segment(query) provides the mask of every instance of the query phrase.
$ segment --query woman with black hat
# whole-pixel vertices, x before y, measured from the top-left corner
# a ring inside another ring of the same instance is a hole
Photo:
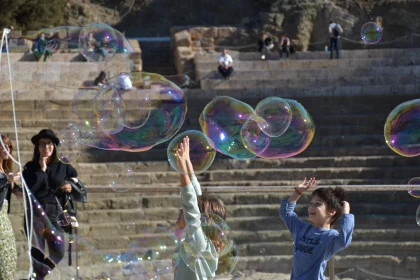
[[[65,247],[64,238],[64,231],[57,222],[57,217],[61,212],[61,208],[58,200],[63,194],[71,192],[72,188],[70,184],[65,182],[65,178],[77,178],[77,171],[69,164],[65,164],[59,161],[57,155],[57,148],[59,140],[52,130],[43,129],[36,135],[32,137],[31,141],[35,146],[32,160],[26,164],[23,172],[23,176],[32,194],[36,199],[46,215],[37,215],[38,211],[33,211],[33,232],[36,239],[37,246],[31,248],[31,253],[33,264],[34,279],[42,279],[63,259]],[[45,256],[45,242],[48,247],[49,255]],[[48,218],[51,223],[48,222]]]

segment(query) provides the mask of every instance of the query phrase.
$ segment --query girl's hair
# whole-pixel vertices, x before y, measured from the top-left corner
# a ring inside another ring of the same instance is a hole
[[[341,216],[342,216],[343,212],[343,207],[342,202],[347,200],[347,194],[344,189],[340,187],[337,187],[334,189],[330,187],[328,188],[320,188],[313,191],[311,197],[317,196],[326,203],[328,211],[333,209],[336,210],[336,214],[331,218],[331,225],[334,225]]]
[[[13,161],[10,157],[6,160],[3,160],[2,164],[3,170],[7,172],[11,172],[12,170]],[[12,156],[13,148],[12,144],[10,140],[7,136],[3,135],[1,135],[3,143],[9,148],[9,152]],[[0,142],[0,146],[2,149],[2,146]]]
[[[33,155],[32,160],[36,163],[38,163],[40,158],[39,145],[39,140],[34,147]],[[51,156],[51,163],[54,163],[58,161],[57,150],[57,146],[51,138],[51,142],[52,142],[54,147],[53,152]],[[49,137],[48,139],[50,139]]]
[[[206,195],[198,196],[198,203],[199,209],[201,214],[215,214],[221,217],[225,222],[226,218],[226,209],[225,205],[221,199],[215,197],[211,197]],[[225,236],[223,235],[227,233],[222,233],[220,227],[216,226],[209,226],[204,232],[207,237],[211,240],[217,252],[222,251],[225,247],[224,240],[221,240],[220,236]],[[209,223],[212,219],[212,217],[209,217]]]

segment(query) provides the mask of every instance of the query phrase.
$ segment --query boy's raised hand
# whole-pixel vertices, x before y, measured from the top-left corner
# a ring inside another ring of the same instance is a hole
[[[305,178],[303,182],[296,187],[296,190],[302,193],[306,192],[308,190],[316,184],[316,180],[315,177],[313,177],[308,180]]]
[[[350,214],[350,204],[346,201],[342,201],[341,204],[342,202],[343,210],[343,214]]]

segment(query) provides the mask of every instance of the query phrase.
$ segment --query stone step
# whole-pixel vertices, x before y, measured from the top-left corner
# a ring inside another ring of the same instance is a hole
[[[390,58],[394,57],[398,59],[398,58],[407,57],[414,58],[418,57],[418,49],[414,48],[404,49],[403,48],[397,49],[391,49],[380,49],[358,50],[344,50],[340,51],[341,60],[332,60],[331,64],[332,63],[338,63],[344,59],[352,59],[375,58]],[[329,54],[321,51],[314,51],[312,52],[298,52],[293,55],[293,58],[297,60],[317,60],[315,61],[324,60],[329,58]],[[229,53],[234,60],[243,61],[256,60],[261,61],[261,54],[256,52],[240,52],[231,50]],[[196,62],[211,62],[216,61],[220,55],[220,53],[210,53],[198,54],[197,52],[195,59]]]
[[[250,87],[252,86],[247,86],[252,83],[262,84],[266,87],[275,82],[276,85],[287,85],[287,87],[304,87],[319,86],[323,87],[330,86],[351,86],[355,85],[366,86],[372,85],[403,84],[413,83],[413,77],[407,76],[388,76],[390,77],[383,76],[371,77],[343,76],[339,78],[308,78],[300,79],[276,77],[273,75],[261,75],[261,77],[248,77],[239,72],[238,75],[234,75],[227,84],[223,83],[223,86],[231,88],[241,85],[246,88]],[[203,88],[214,87],[217,85],[222,84],[223,79],[210,79],[206,80],[202,80],[201,83]]]
[[[286,61],[285,63],[278,64],[276,61],[268,64],[256,64],[254,65],[247,62],[239,62],[233,66],[235,75],[231,75],[233,79],[237,77],[246,77],[250,79],[263,78],[272,78],[295,79],[299,78],[302,80],[315,77],[318,78],[324,78],[337,79],[343,77],[358,77],[411,76],[418,76],[420,69],[418,65],[405,64],[394,66],[383,66],[365,65],[361,67],[333,68],[329,67],[309,68],[305,67],[292,70],[285,65],[290,61]],[[217,73],[217,66],[213,63],[201,63],[196,65],[196,69],[195,72],[198,79],[213,79]]]
[[[335,258],[335,273],[345,272],[341,279],[349,280],[358,279],[361,277],[368,277],[365,279],[373,279],[371,275],[377,276],[406,278],[411,279],[417,279],[418,271],[418,261],[408,258],[385,255],[368,255],[364,256],[358,255],[344,255],[339,253]],[[237,265],[234,274],[236,276],[222,277],[221,280],[235,279],[246,280],[286,280],[290,279],[290,275],[292,260],[292,255],[276,255],[272,256],[239,256]],[[79,275],[85,279],[107,279],[103,277],[122,279],[130,274],[130,270],[122,270],[120,264],[110,263],[101,263],[103,264],[84,266],[79,271]],[[60,264],[50,275],[51,279],[62,280],[69,279],[76,276],[75,268]],[[17,275],[19,279],[24,279],[27,275],[27,270],[20,270]],[[163,278],[166,280],[172,279],[169,273],[167,278]]]
[[[288,60],[248,61],[235,61],[234,59],[233,66],[234,70],[267,70],[271,72],[281,71],[286,69],[290,71],[299,73],[302,70],[321,70],[323,74],[328,75],[326,71],[344,70],[350,67],[350,72],[351,74],[353,69],[358,68],[363,73],[376,75],[374,70],[372,74],[368,72],[370,68],[385,67],[389,67],[384,70],[377,70],[381,73],[391,73],[390,67],[410,67],[418,73],[418,67],[420,63],[420,57],[412,58],[413,57],[391,58],[368,58],[331,60],[327,59],[319,60],[298,60],[292,59]],[[212,71],[217,70],[217,60],[212,61],[200,62],[195,63],[196,71],[202,75],[204,71]]]
[[[414,157],[409,158],[396,155],[394,156],[382,156],[340,157],[320,157],[298,158],[293,157],[284,159],[255,159],[243,162],[239,165],[243,169],[281,168],[285,167],[290,168],[317,168],[328,167],[332,168],[337,167],[400,167],[415,165],[418,160]],[[80,174],[107,173],[122,167],[126,163],[135,172],[165,172],[173,170],[167,161],[147,161],[145,162],[122,162],[100,163],[89,163],[77,162],[73,165],[78,169]],[[238,168],[238,161],[231,159],[216,159],[208,170],[230,170]]]
[[[414,79],[405,77],[401,78],[406,80],[404,84],[400,84],[400,80],[399,78],[392,78],[388,80],[382,77],[376,78],[357,78],[356,76],[354,84],[349,80],[340,79],[336,80],[315,78],[311,80],[306,78],[305,81],[295,80],[293,81],[289,80],[267,79],[232,79],[228,80],[222,79],[206,79],[201,81],[201,89],[227,89],[274,88],[278,88],[280,92],[296,88],[301,90],[310,91],[310,87],[315,85],[318,80],[320,84],[319,86],[330,94],[338,95],[348,91],[355,95],[366,92],[366,88],[377,88],[382,93],[393,92],[386,89],[391,90],[396,85],[401,85],[400,89],[403,89],[402,85],[406,86],[410,85],[415,88],[419,87]],[[409,89],[407,86],[405,92],[410,93]],[[395,84],[391,81],[395,79]]]

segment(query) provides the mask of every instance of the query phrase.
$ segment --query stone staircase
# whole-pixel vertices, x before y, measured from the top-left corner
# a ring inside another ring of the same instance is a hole
[[[216,95],[230,95],[254,106],[265,97],[274,95],[298,100],[310,113],[316,126],[315,136],[310,146],[300,155],[288,159],[235,161],[219,154],[209,170],[198,176],[202,186],[233,186],[225,192],[222,188],[207,188],[223,199],[228,209],[228,224],[233,230],[240,255],[236,273],[237,279],[254,279],[255,272],[263,272],[278,276],[290,273],[292,246],[290,235],[278,216],[279,203],[303,177],[317,176],[321,185],[359,185],[358,191],[350,192],[351,212],[356,215],[356,227],[351,246],[335,257],[335,272],[351,279],[384,279],[356,271],[356,267],[388,277],[417,279],[420,274],[419,229],[415,221],[415,213],[420,201],[410,197],[404,190],[376,191],[376,185],[406,184],[409,179],[418,176],[417,158],[404,158],[394,153],[386,146],[383,135],[383,126],[388,113],[398,104],[417,97],[416,71],[420,65],[411,50],[343,51],[343,60],[322,60],[322,53],[301,53],[287,61],[258,61],[258,54],[238,54],[235,58],[235,75],[231,81],[222,81],[221,86],[215,86],[219,80],[212,79],[202,80],[202,89],[186,90],[189,108],[186,120],[181,130],[200,129],[198,119],[205,105]],[[145,238],[144,228],[162,226],[173,229],[179,206],[178,174],[171,169],[166,159],[167,142],[142,153],[115,152],[84,148],[76,165],[80,178],[89,187],[89,203],[79,206],[80,276],[84,279],[128,279],[128,272],[117,263],[110,263],[104,260],[105,253],[123,253],[134,239]],[[58,131],[67,124],[67,110],[71,99],[77,92],[77,85],[71,79],[59,81],[70,88],[66,95],[47,86],[21,88],[29,93],[18,95],[16,102],[22,163],[31,159],[33,149],[30,138],[42,128],[48,127]],[[13,199],[11,217],[17,237],[19,257],[19,279],[24,279],[27,260],[22,223],[22,202]],[[116,176],[115,169],[126,162],[134,170],[135,184],[128,193],[116,193],[105,185]],[[7,98],[7,81],[2,74],[0,87],[2,115],[0,122],[1,132],[15,139],[12,118],[11,102]],[[214,69],[214,56],[197,57],[196,71],[204,77]],[[53,61],[43,65],[58,70],[63,78],[74,72],[88,71],[86,65],[79,67],[77,62],[71,64],[73,70],[65,70],[63,63]],[[75,266],[69,268],[64,260],[48,279],[71,279],[75,274]],[[17,67],[28,70],[30,76],[39,71],[35,62],[16,62]],[[271,77],[282,77],[280,73],[293,73],[272,87],[257,87],[259,81],[280,81]],[[296,209],[298,215],[304,218],[309,197],[303,196]],[[262,75],[254,84],[249,85],[251,78],[242,78],[242,71]],[[349,79],[348,85],[327,85],[341,79]],[[325,81],[325,86],[316,83],[316,78],[308,78],[322,72],[319,78]],[[354,75],[346,74],[346,64],[354,68]],[[360,84],[371,79],[378,81],[371,85]],[[411,75],[411,83],[405,83],[407,75]],[[35,79],[27,78],[30,85]]]

